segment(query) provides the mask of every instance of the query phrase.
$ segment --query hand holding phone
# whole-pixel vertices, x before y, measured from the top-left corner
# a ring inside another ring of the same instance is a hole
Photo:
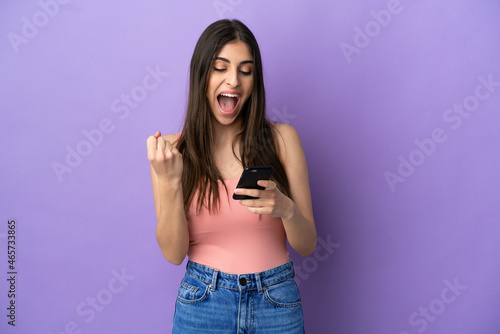
[[[236,188],[255,189],[264,190],[265,188],[257,184],[257,181],[262,180],[269,180],[274,170],[273,166],[258,166],[254,167],[247,167],[243,172],[240,178]],[[259,197],[255,197],[246,195],[233,194],[233,199],[237,200],[248,199],[259,199]]]

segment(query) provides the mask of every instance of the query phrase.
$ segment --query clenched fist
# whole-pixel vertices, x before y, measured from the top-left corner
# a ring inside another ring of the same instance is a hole
[[[161,133],[159,130],[154,136],[150,136],[147,140],[148,158],[158,178],[164,178],[169,181],[180,181],[182,176],[183,166],[182,154],[173,146],[171,142],[161,137]]]

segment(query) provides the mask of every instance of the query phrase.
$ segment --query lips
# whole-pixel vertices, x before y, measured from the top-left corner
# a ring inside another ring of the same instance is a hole
[[[221,112],[222,113],[226,115],[230,115],[234,113],[239,103],[240,99],[240,94],[236,92],[221,92],[217,97],[218,105]]]

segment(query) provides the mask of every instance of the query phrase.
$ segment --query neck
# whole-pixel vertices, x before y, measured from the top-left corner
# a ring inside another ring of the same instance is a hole
[[[215,147],[226,147],[231,145],[235,137],[241,130],[242,125],[241,124],[241,120],[237,119],[236,121],[228,125],[221,124],[216,121],[213,122],[213,127],[214,143]]]

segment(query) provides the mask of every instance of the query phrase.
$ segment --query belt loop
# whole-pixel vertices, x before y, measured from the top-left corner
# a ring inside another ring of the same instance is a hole
[[[217,286],[217,280],[219,271],[216,269],[214,269],[212,277],[211,288],[212,291],[215,291]]]
[[[257,287],[258,293],[261,294],[263,293],[262,283],[261,281],[260,274],[258,273],[256,273],[255,276]]]

